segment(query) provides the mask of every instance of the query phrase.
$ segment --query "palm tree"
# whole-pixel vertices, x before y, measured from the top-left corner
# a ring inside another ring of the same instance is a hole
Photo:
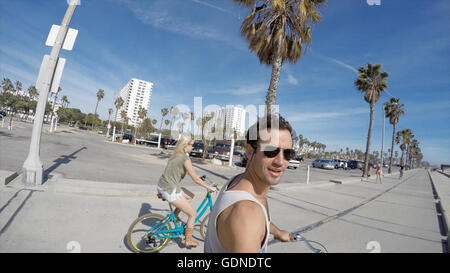
[[[2,82],[2,86],[3,92],[14,91],[14,87],[10,79],[8,78],[3,78]]]
[[[147,110],[145,108],[141,107],[140,108],[138,111],[138,117],[141,123],[142,123],[143,120],[147,114]],[[135,133],[133,139],[134,144],[136,144],[136,139],[138,128],[137,123],[136,126]]]
[[[15,83],[16,87],[15,89],[16,91],[17,96],[22,89],[22,83],[20,81],[16,81]]]
[[[163,124],[163,120],[164,118],[168,113],[169,112],[167,108],[162,108],[161,110],[161,114],[162,114],[160,126],[159,130],[161,131],[162,126]]]
[[[35,100],[34,99],[37,95],[38,97],[38,93],[36,88],[34,85],[30,86],[29,85],[28,92],[29,95],[31,100]]]
[[[164,119],[164,122],[166,126],[166,129],[169,124],[170,124],[170,120],[166,119],[165,121]]]
[[[104,91],[103,89],[99,89],[97,93],[97,101],[94,113],[94,120],[92,126],[92,131],[94,128],[94,126],[96,122],[96,118],[97,108],[99,103],[104,97]]]
[[[124,102],[123,98],[121,97],[119,97],[115,100],[114,104],[116,108],[116,112],[114,122],[114,128],[116,125],[118,112],[121,107],[123,106]],[[112,141],[115,141],[113,138]],[[114,130],[115,132],[115,129]]]
[[[182,115],[183,122],[182,125],[182,132],[184,132],[184,125],[186,125],[186,120],[189,119],[190,115],[190,112],[184,112]]]
[[[374,107],[380,96],[382,91],[387,87],[387,83],[385,79],[389,76],[386,72],[381,72],[381,65],[379,64],[375,65],[367,64],[366,68],[362,67],[359,67],[358,72],[358,79],[354,82],[357,89],[365,94],[364,98],[366,102],[370,104],[370,117],[368,134],[366,146],[365,161],[365,166],[363,174],[363,177],[367,178],[369,169],[368,161],[370,149],[370,145],[374,115]]]
[[[65,94],[62,98],[62,103],[64,108],[67,108],[69,103],[69,102],[66,95]]]
[[[407,146],[413,136],[413,135],[410,129],[404,129],[404,130],[397,132],[396,140],[396,144],[402,143],[399,145],[402,152],[402,153],[400,161],[400,165],[404,165],[405,151],[407,151]]]
[[[276,101],[276,96],[282,64],[287,60],[291,63],[295,63],[302,57],[302,51],[312,43],[310,24],[320,22],[321,16],[318,11],[321,5],[326,3],[326,0],[235,0],[233,1],[248,7],[253,7],[251,12],[242,23],[241,28],[241,35],[246,37],[249,44],[249,49],[257,55],[261,63],[272,66],[272,70],[270,83],[266,97],[266,112],[271,114],[272,108]]]
[[[179,115],[179,111],[178,107],[174,106],[176,107],[171,107],[170,114],[172,118],[171,121],[170,130],[172,133],[173,120]]]
[[[113,113],[113,109],[111,108],[109,108],[108,111],[108,123],[106,137],[109,137],[110,121],[111,114]]]
[[[120,113],[122,121],[121,133],[120,142],[122,142],[124,133],[124,128],[125,124],[128,124],[128,120],[127,113],[125,110],[122,110]]]
[[[399,99],[397,98],[391,98],[390,101],[385,103],[385,113],[387,118],[389,118],[389,122],[393,125],[392,142],[390,152],[390,161],[388,171],[389,175],[391,173],[393,157],[394,147],[395,136],[396,130],[396,126],[399,120],[399,116],[403,114],[404,114],[404,112],[402,108],[405,104],[399,104]]]

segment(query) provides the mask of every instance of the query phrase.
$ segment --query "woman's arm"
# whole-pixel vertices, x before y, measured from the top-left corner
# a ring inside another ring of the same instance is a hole
[[[184,166],[188,174],[196,184],[197,184],[208,189],[208,190],[213,192],[217,190],[214,187],[210,186],[203,181],[196,173],[193,167],[190,159],[189,159],[185,161]]]

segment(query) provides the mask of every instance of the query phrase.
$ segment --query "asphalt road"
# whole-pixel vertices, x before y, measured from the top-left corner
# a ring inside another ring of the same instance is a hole
[[[104,136],[92,132],[66,127],[59,127],[56,133],[48,133],[45,125],[41,140],[41,149],[40,156],[44,166],[44,171],[49,180],[55,175],[70,179],[77,179],[102,182],[109,182],[156,185],[166,165],[170,152],[163,154],[158,149],[140,145],[136,145],[113,143],[106,141]],[[6,128],[0,128],[0,170],[15,171],[21,172],[22,166],[27,156],[29,148],[32,124],[17,122],[11,131]],[[232,168],[205,163],[198,159],[192,158],[193,163],[199,175],[206,175],[216,183],[224,183],[234,175],[244,171],[242,167],[236,166]],[[350,170],[346,171],[342,169],[330,170],[311,168],[310,175],[310,181],[326,181],[348,177],[361,177],[362,172],[358,170]],[[312,162],[307,159],[297,170],[287,169],[280,183],[306,183],[307,175],[306,165]],[[191,179],[186,179],[182,182],[187,186],[194,185]],[[235,155],[235,161],[240,159]]]

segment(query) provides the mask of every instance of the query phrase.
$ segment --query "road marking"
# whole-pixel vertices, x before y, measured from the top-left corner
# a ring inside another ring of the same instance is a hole
[[[334,216],[332,216],[324,220],[322,220],[322,223],[325,223],[337,218],[339,216],[336,215]]]

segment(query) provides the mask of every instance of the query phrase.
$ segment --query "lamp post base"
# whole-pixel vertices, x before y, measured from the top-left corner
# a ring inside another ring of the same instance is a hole
[[[24,165],[22,171],[23,169],[22,176],[22,183],[29,186],[34,185],[42,185],[43,181],[43,167],[41,166],[32,166],[34,167]]]

